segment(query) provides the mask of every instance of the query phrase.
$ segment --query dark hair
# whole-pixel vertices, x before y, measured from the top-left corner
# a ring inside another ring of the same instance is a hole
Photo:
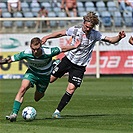
[[[35,37],[31,39],[31,41],[30,45],[34,45],[35,46],[39,44],[39,43],[42,44],[41,42],[43,42],[39,39],[41,38]]]
[[[86,14],[88,15],[83,16],[84,23],[86,20],[87,22],[91,22],[94,26],[98,24],[99,24],[99,19],[95,12],[90,12],[88,13]]]
[[[43,7],[42,5],[41,10],[45,9],[44,5]]]

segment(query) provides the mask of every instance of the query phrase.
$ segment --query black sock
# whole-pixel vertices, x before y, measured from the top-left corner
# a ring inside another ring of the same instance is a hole
[[[63,108],[67,105],[71,98],[73,94],[71,94],[67,92],[63,95],[63,96],[59,104],[58,105],[57,109],[61,112]]]

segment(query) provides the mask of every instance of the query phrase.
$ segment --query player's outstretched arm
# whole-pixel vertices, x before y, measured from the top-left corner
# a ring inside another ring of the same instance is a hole
[[[62,31],[55,32],[43,37],[41,40],[43,45],[44,43],[45,45],[45,43],[48,39],[57,38],[61,37],[66,35],[66,30],[62,30]]]
[[[0,61],[0,65],[3,64],[11,63],[12,62],[11,57],[6,57],[8,58],[5,58],[1,60]]]
[[[112,37],[107,37],[106,35],[105,39],[102,40],[108,42],[109,42],[113,44],[118,42],[125,37],[126,37],[126,35],[124,31],[123,31],[119,32],[120,33],[116,36]]]
[[[81,41],[78,39],[77,38],[74,44],[71,44],[73,43],[63,46],[61,46],[62,52],[65,52],[76,48],[80,45]]]

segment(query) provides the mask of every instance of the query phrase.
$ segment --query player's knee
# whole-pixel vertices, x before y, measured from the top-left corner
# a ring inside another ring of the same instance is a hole
[[[53,76],[51,76],[50,79],[50,83],[53,83],[57,78]]]
[[[37,102],[42,98],[34,98],[35,102]]]
[[[44,93],[40,94],[42,95],[35,95],[34,99],[37,103],[43,96],[44,98]]]

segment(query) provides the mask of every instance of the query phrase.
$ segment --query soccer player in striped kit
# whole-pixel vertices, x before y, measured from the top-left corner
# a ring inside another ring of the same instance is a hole
[[[71,42],[72,46],[77,40],[80,41],[80,45],[75,49],[68,52],[67,52],[65,56],[61,61],[54,69],[52,73],[50,81],[51,83],[55,81],[56,79],[61,78],[67,71],[69,75],[68,80],[68,86],[67,86],[65,94],[62,96],[61,100],[58,105],[56,110],[55,111],[52,116],[54,118],[61,118],[60,113],[64,107],[68,104],[76,89],[81,85],[86,67],[89,62],[91,58],[92,52],[94,48],[96,42],[102,40],[113,44],[114,43],[118,42],[123,38],[126,36],[124,31],[119,32],[119,34],[115,36],[111,37],[108,37],[103,35],[98,31],[95,30],[94,27],[99,24],[99,19],[95,12],[90,12],[83,16],[83,24],[79,26],[75,26],[71,27],[66,30],[55,32],[43,37],[41,41],[46,42],[48,39],[61,37],[64,36],[72,36],[72,44]]]

